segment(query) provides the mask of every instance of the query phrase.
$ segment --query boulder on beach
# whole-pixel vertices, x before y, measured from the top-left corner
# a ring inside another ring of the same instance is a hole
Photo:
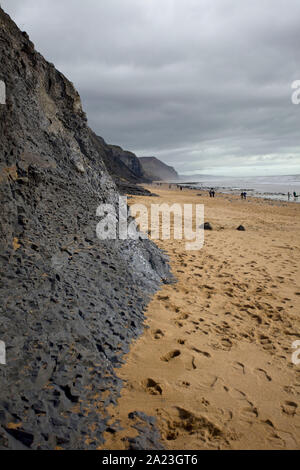
[[[200,225],[200,229],[201,228],[205,230],[213,230],[213,229],[210,223],[209,222],[205,222],[205,223]]]

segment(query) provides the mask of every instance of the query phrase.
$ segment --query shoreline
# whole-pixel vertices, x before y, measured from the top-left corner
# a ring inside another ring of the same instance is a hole
[[[129,203],[139,202],[145,204],[168,202],[205,203],[205,220],[212,224],[213,230],[205,233],[204,247],[198,251],[185,252],[183,240],[157,240],[157,245],[166,251],[170,258],[171,269],[178,282],[172,285],[163,285],[148,305],[144,333],[132,345],[124,365],[115,372],[125,383],[117,406],[109,409],[112,423],[119,420],[123,430],[113,435],[105,434],[106,441],[104,445],[106,449],[124,449],[129,436],[136,436],[137,432],[127,415],[137,410],[155,418],[165,449],[299,449],[300,429],[300,415],[298,403],[300,392],[300,367],[291,362],[292,343],[300,338],[300,249],[299,245],[300,211],[298,204],[254,198],[242,202],[238,196],[218,193],[218,197],[213,199],[206,195],[198,196],[199,190],[168,190],[151,186],[145,187],[157,193],[158,197],[132,197]],[[237,232],[238,224],[244,224],[247,232]]]
[[[275,202],[300,203],[300,194],[295,199],[292,193],[289,201],[288,195],[284,193],[258,193],[262,195],[252,194],[250,193],[256,190],[252,189],[233,189],[220,186],[214,186],[217,195],[224,195],[240,197],[240,191],[247,191],[247,199],[250,198],[261,199]],[[176,190],[180,190],[180,185],[185,190],[197,191],[198,193],[202,192],[204,195],[209,192],[211,186],[199,187],[200,188],[190,186],[192,183],[179,183],[158,182],[154,182],[150,185],[146,185],[149,187],[174,190],[176,188],[169,188],[169,186],[177,186]],[[274,197],[267,197],[272,194],[281,196],[285,196],[286,199],[282,199]]]

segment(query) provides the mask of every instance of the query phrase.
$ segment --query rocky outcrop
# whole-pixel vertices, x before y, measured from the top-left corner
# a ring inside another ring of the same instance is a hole
[[[140,195],[151,195],[152,193],[141,186],[142,183],[150,182],[143,175],[139,160],[135,155],[130,152],[124,151],[121,147],[117,146],[107,145],[103,138],[96,135],[91,129],[90,131],[91,139],[98,152],[106,166],[108,173],[112,176],[117,188],[121,194]],[[124,158],[128,153],[128,157]],[[134,163],[135,159],[138,163]]]
[[[141,182],[150,182],[149,178],[146,178],[144,173],[143,168],[138,157],[134,153],[124,150],[120,147],[115,145],[110,145],[111,150],[114,157],[119,159],[130,171],[132,175]]]
[[[95,136],[88,127],[79,96],[71,83],[39,54],[35,50],[26,33],[22,33],[6,14],[0,8],[0,79],[6,83],[6,105],[0,105],[0,259],[1,266],[0,297],[0,340],[6,344],[6,365],[0,365],[0,449],[96,449],[103,441],[103,433],[107,428],[107,406],[116,400],[121,384],[113,369],[121,364],[123,354],[127,352],[131,341],[142,332],[143,311],[150,297],[162,282],[171,281],[166,257],[148,240],[112,240],[100,241],[96,236],[96,208],[101,203],[110,203],[118,210],[118,194],[115,183],[107,170],[104,160],[111,150],[102,139],[101,145],[95,142]]]
[[[167,165],[155,157],[140,157],[140,161],[143,168],[144,173],[145,177],[147,177],[153,181],[175,181],[179,179],[179,175],[178,174],[173,167]]]
[[[145,178],[141,176],[140,169],[140,164],[138,158],[133,154],[132,154],[138,162],[139,166],[137,166],[137,173],[130,169],[124,162],[121,157],[124,154],[131,153],[122,150],[121,147],[107,145],[103,138],[98,136],[91,130],[91,138],[101,157],[109,173],[112,177],[118,189],[122,194],[141,195],[151,195],[151,193],[142,187],[141,183],[149,182]],[[131,168],[136,168],[133,164]]]
[[[118,183],[119,180],[128,182],[136,184],[141,182],[140,178],[132,172],[112,150],[110,145],[107,144],[102,137],[98,136],[91,130],[91,138],[94,144],[102,158],[109,173],[112,177],[115,183]]]

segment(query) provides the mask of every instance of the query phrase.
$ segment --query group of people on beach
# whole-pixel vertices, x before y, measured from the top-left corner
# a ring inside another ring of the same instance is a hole
[[[293,195],[294,201],[297,201],[297,198],[300,197],[300,194],[296,194],[295,190],[293,193],[289,192],[287,193],[288,201],[290,201]],[[169,184],[168,185],[169,189],[172,189],[174,186],[181,191],[185,188],[181,185],[174,183],[176,184],[171,184],[173,183]],[[216,194],[216,193],[214,188],[210,188],[209,193],[209,197],[214,198]],[[240,195],[240,196],[242,200],[246,200],[247,198],[247,193],[246,191],[242,191]],[[162,186],[164,184],[160,182],[156,182],[156,183],[158,186]]]

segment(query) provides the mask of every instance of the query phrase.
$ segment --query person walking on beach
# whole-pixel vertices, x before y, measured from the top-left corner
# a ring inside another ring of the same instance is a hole
[[[244,192],[244,197],[245,201],[247,198],[247,194],[248,193]]]
[[[290,201],[290,196],[291,196],[290,192],[288,192],[288,201]]]

